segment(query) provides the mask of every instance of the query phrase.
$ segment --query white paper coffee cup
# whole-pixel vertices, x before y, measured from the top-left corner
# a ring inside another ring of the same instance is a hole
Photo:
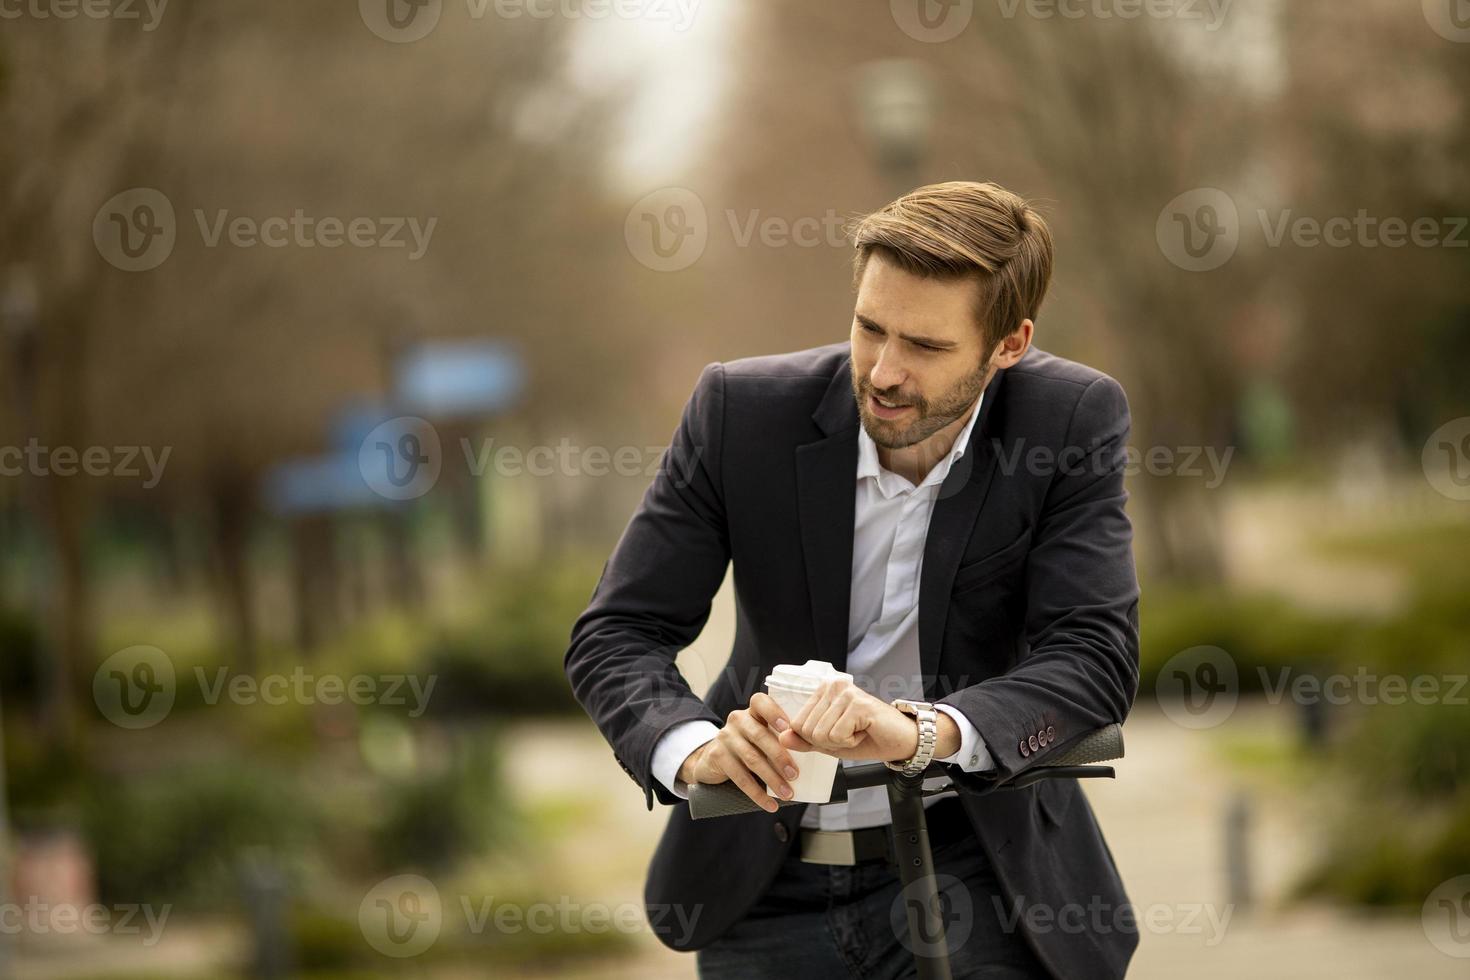
[[[810,660],[801,665],[783,664],[775,667],[765,680],[768,693],[780,706],[788,718],[793,720],[822,684],[839,678],[851,681],[853,675],[839,671],[829,662]],[[788,781],[793,790],[792,800],[813,803],[825,803],[830,801],[832,788],[839,758],[819,751],[802,752],[790,751],[799,773],[798,779]],[[780,795],[770,792],[778,800]]]

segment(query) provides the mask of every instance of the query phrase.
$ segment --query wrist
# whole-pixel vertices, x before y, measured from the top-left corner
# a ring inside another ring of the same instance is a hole
[[[686,785],[695,782],[694,778],[699,759],[705,748],[710,743],[706,742],[693,750],[681,764],[677,773],[677,779]]]
[[[913,727],[905,730],[905,743],[914,745],[914,749],[908,757],[900,760],[885,760],[884,764],[890,768],[913,776],[923,771],[935,757],[938,744],[938,727],[940,714],[930,702],[899,698],[891,702],[892,706],[913,719]],[[913,741],[909,742],[910,733]]]
[[[934,757],[938,759],[947,758],[959,751],[962,741],[962,734],[957,724],[951,716],[943,711],[937,711],[937,740]]]

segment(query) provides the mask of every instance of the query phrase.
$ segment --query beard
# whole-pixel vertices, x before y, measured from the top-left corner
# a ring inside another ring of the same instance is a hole
[[[901,388],[875,389],[867,377],[858,377],[854,364],[852,383],[862,425],[877,446],[893,451],[917,444],[963,416],[983,391],[990,373],[992,357],[986,357],[974,372],[962,378],[948,390],[931,399],[910,393],[904,393]],[[915,408],[916,417],[908,421],[882,419],[872,414],[869,399],[871,395],[897,405],[909,405]]]

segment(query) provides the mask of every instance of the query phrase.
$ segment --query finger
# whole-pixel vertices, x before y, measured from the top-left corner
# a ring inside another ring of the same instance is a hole
[[[792,789],[760,747],[745,736],[745,729],[752,727],[757,728],[770,738],[775,739],[762,723],[743,713],[736,723],[730,742],[731,746],[750,772],[762,780],[771,792],[789,800],[792,795]]]
[[[778,738],[781,745],[792,751],[816,751],[814,746],[792,729],[781,733]]]
[[[772,768],[773,772],[778,771],[787,779],[796,779],[800,769],[778,739],[778,734],[752,713],[747,713],[737,725],[739,731],[762,752]],[[775,788],[781,780],[781,776],[776,776],[777,781],[769,784]]]
[[[820,716],[816,717],[811,726],[811,734],[806,736],[817,745],[833,744],[833,729],[836,723],[846,709],[843,699],[834,698]]]
[[[834,724],[831,736],[835,744],[846,747],[852,747],[860,741],[865,733],[858,727],[865,724],[864,712],[861,705],[854,702],[849,704]]]
[[[792,727],[792,721],[776,700],[767,694],[758,692],[750,699],[750,713],[761,719],[775,731],[779,732],[783,730],[776,722],[783,722],[787,729]]]
[[[799,731],[804,731],[803,727],[814,714],[825,710],[827,702],[828,683],[823,683],[813,694],[792,721],[792,726]]]
[[[753,801],[767,812],[775,812],[779,807],[778,802],[764,791],[745,765],[737,753],[732,750],[729,745],[722,742],[718,751],[718,765],[721,771]]]

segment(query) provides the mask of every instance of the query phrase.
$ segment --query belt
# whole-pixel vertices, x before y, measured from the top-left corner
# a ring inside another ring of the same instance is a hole
[[[851,865],[882,861],[893,864],[891,824],[854,830],[826,831],[809,828],[800,828],[800,860],[809,863],[836,865]],[[958,839],[974,839],[974,831],[963,806],[957,798],[950,797],[926,807],[925,816],[931,849]]]

